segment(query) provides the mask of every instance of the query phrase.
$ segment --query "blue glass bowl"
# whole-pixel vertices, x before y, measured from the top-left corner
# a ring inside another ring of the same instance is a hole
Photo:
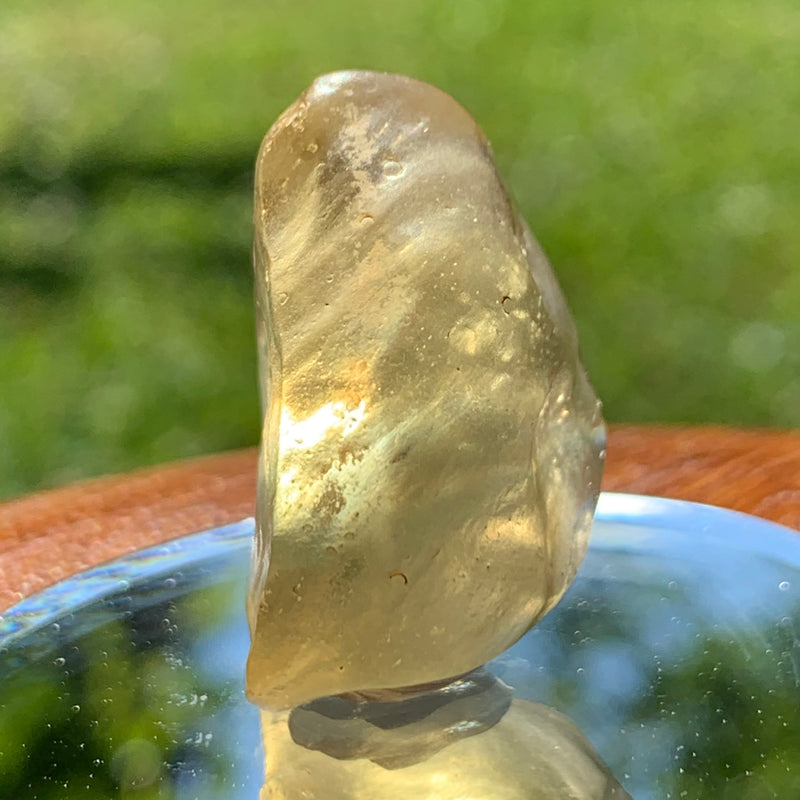
[[[800,536],[755,517],[692,503],[607,493],[600,500],[589,553],[572,587],[555,611],[488,667],[521,697],[555,706],[577,723],[626,789],[637,799],[800,797]],[[19,604],[0,618],[0,798],[164,798],[210,800],[256,799],[264,772],[257,713],[243,698],[243,666],[249,644],[243,602],[253,523],[251,519],[139,552],[69,579]]]

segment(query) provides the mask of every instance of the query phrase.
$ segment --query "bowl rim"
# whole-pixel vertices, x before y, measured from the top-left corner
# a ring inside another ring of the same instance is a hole
[[[615,549],[624,544],[618,530],[624,529],[626,547],[632,543],[644,550],[656,545],[659,533],[667,531],[687,547],[697,547],[700,536],[703,551],[707,547],[722,547],[744,551],[800,566],[800,537],[798,533],[777,523],[737,511],[689,501],[624,493],[602,492],[598,501],[589,548],[595,550]],[[146,580],[206,561],[222,562],[249,554],[255,523],[251,516],[237,522],[201,531],[131,553],[75,574],[24,599],[0,615],[0,652],[18,644],[22,638],[68,613]]]

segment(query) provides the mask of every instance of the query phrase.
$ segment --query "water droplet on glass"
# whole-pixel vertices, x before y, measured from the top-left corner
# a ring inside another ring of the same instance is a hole
[[[791,586],[791,584],[787,581],[783,581],[779,583],[779,590],[784,592],[789,590]]]
[[[65,664],[65,659],[62,657],[60,657],[55,659],[53,663],[57,667],[63,667]]]
[[[288,302],[289,297],[288,293],[282,292],[278,294],[278,299],[279,305],[283,306],[284,305]]]

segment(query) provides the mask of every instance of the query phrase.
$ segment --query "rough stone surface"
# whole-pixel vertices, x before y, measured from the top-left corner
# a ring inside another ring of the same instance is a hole
[[[258,153],[255,185],[255,273],[264,421],[254,566],[248,606],[252,637],[247,677],[249,697],[275,710],[336,693],[420,684],[464,673],[504,651],[559,600],[585,554],[602,468],[604,432],[598,403],[579,362],[575,329],[550,267],[500,182],[487,141],[469,114],[449,96],[423,83],[402,76],[347,71],[322,77],[275,122]]]

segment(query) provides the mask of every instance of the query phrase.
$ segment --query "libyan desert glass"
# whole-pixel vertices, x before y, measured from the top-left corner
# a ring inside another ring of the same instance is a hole
[[[487,140],[474,120],[453,98],[431,85],[400,75],[350,70],[320,77],[284,112],[263,140],[255,170],[255,288],[263,413],[256,551],[249,602],[252,642],[248,665],[247,695],[262,708],[284,709],[327,695],[415,685],[459,676],[500,654],[555,605],[571,581],[584,554],[600,484],[605,437],[599,404],[579,360],[576,330],[550,265],[505,190]]]
[[[487,665],[487,673],[511,688],[513,702],[548,707],[571,719],[634,799],[796,797],[800,791],[800,724],[796,711],[800,680],[800,542],[791,532],[758,519],[692,504],[622,495],[602,495],[588,556],[562,602],[515,646]],[[248,521],[148,550],[59,584],[9,611],[0,624],[0,799],[5,800],[59,798],[168,798],[176,800],[256,800],[265,770],[257,709],[245,701],[243,666],[249,642],[240,584],[248,570],[252,523]],[[300,718],[296,737],[306,735]]]

